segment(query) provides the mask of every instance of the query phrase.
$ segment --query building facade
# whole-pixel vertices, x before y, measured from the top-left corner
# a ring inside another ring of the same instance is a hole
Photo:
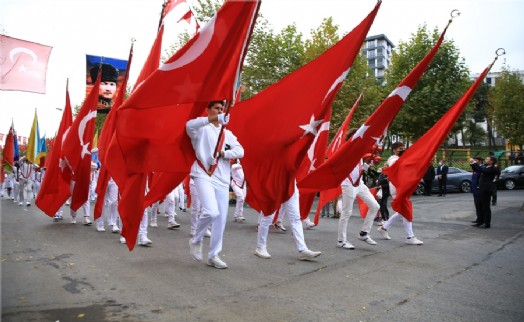
[[[367,58],[368,64],[369,67],[375,71],[375,77],[379,80],[383,79],[385,70],[391,65],[391,59],[394,46],[392,42],[383,34],[371,36],[366,38],[364,44],[362,48],[362,52],[363,56]]]

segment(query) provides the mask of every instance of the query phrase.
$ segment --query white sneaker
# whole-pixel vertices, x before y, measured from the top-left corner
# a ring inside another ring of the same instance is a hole
[[[219,256],[215,256],[215,257],[208,259],[207,265],[212,266],[219,269],[223,269],[228,268],[227,264],[223,261],[221,260]]]
[[[308,219],[305,221],[306,229],[310,230],[314,227],[316,226],[313,222]]]
[[[370,234],[367,234],[363,236],[358,236],[359,240],[363,241],[369,244],[370,245],[377,245],[377,242],[376,242],[372,239],[371,238],[369,235]]]
[[[203,260],[202,249],[202,242],[201,242],[194,244],[192,241],[192,239],[189,240],[190,253],[193,259],[199,262],[202,262]]]
[[[168,223],[168,224],[167,228],[170,229],[175,229],[180,227],[181,225],[175,221],[171,223]]]
[[[126,244],[126,240],[125,237],[121,236],[120,235],[119,242],[122,244]]]
[[[91,220],[87,217],[84,217],[84,225],[88,226],[92,225],[92,224]]]
[[[66,201],[66,205],[68,205],[69,207],[70,203],[69,201],[70,200]]]
[[[263,248],[259,248],[257,247],[254,254],[259,257],[262,258],[267,259],[271,258],[271,256],[267,251],[267,249]]]
[[[120,229],[119,228],[116,224],[112,226],[112,233],[116,233],[120,232]]]
[[[156,221],[153,221],[150,223],[150,227],[157,228],[155,227],[159,227],[158,226]]]
[[[317,251],[312,251],[308,249],[299,252],[299,258],[297,259],[304,261],[308,261],[313,259],[321,255],[321,252]]]
[[[31,203],[27,202],[26,205],[27,206],[31,206]]]
[[[234,219],[235,222],[240,223],[245,221],[246,219],[245,217],[241,216],[237,217]]]
[[[21,202],[19,202],[19,206],[22,206],[24,204]]]
[[[97,229],[97,231],[101,232],[105,232],[105,228],[102,226],[103,227],[99,227],[95,228]]]
[[[146,246],[146,247],[152,244],[152,242],[151,240],[146,237],[148,236],[142,235],[139,238],[139,240],[138,245],[142,246]]]
[[[388,240],[392,239],[391,238],[388,233],[388,231],[381,226],[382,227],[378,227],[377,229],[380,233],[384,239]]]
[[[71,224],[76,224],[77,223],[76,218],[72,218],[71,220]]]
[[[422,245],[423,243],[424,242],[418,239],[414,236],[410,238],[407,238],[406,240],[406,244],[411,245]]]
[[[204,235],[204,237],[211,237],[211,231],[208,229],[207,229]]]
[[[278,230],[285,232],[288,230],[283,226],[284,225],[280,222],[276,222],[275,224],[274,222],[274,227]]]
[[[347,249],[355,249],[355,248],[352,244],[347,241],[339,241],[337,245],[337,247]]]

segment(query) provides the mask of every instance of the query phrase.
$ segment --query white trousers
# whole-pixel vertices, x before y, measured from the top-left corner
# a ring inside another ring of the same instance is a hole
[[[185,202],[185,196],[183,183],[180,183],[178,187],[177,186],[177,191],[178,195],[177,196],[179,207],[181,209],[186,209]]]
[[[173,223],[175,222],[176,210],[175,211],[176,205],[176,195],[178,192],[178,188],[176,188],[170,192],[166,197],[164,201],[165,209],[168,215],[168,221],[169,223]]]
[[[299,195],[298,190],[295,185],[295,191],[291,198],[282,204],[279,213],[279,217],[284,215],[284,212],[287,216],[291,227],[293,237],[298,251],[303,251],[307,249],[306,243],[305,243],[302,223],[300,219],[299,202]],[[267,248],[267,238],[270,225],[272,224],[275,213],[265,217],[261,212],[259,215],[259,224],[257,238],[257,248]]]
[[[139,237],[144,236],[142,237],[147,237],[148,218],[148,211],[149,207],[147,208],[145,208],[143,216],[140,223],[139,230]]]
[[[193,239],[193,243],[197,243],[202,242],[205,232],[211,223],[211,231],[210,244],[208,258],[214,258],[222,249],[223,235],[227,219],[228,208],[229,206],[228,201],[229,189],[215,182],[202,178],[194,178],[195,185],[197,190],[201,205],[201,212]]]
[[[235,183],[232,179],[231,184],[232,189],[236,196],[236,205],[234,215],[235,219],[236,218],[243,216],[243,209],[245,200],[246,192],[246,187],[245,183],[243,188],[241,188],[235,184]]]
[[[191,203],[191,232],[194,237],[197,228],[198,220],[201,214],[201,205],[200,200],[198,194],[198,192],[194,183],[190,183],[189,189],[190,187]]]
[[[19,202],[26,203],[30,203],[33,197],[33,180],[29,179],[20,178],[19,183]]]
[[[359,186],[355,187],[351,185],[347,186],[342,186],[342,212],[341,210],[338,226],[338,241],[342,242],[347,241],[347,227],[349,218],[351,217],[354,203],[357,196],[368,206],[368,210],[362,226],[360,230],[369,233],[370,233],[375,216],[380,207],[376,200],[371,193],[366,185],[365,185],[361,179]]]
[[[113,226],[118,225],[118,220],[119,216],[118,211],[118,187],[113,180],[109,180],[105,195],[105,202],[106,206],[103,212],[101,217],[97,221],[97,227],[101,228],[104,227],[104,219],[109,226]]]
[[[406,237],[410,238],[414,236],[413,230],[412,227],[412,222],[409,221],[405,218],[399,213],[395,212],[383,226],[384,229],[388,230],[394,223],[400,219],[402,219],[404,228],[405,229]],[[396,188],[390,181],[389,186],[391,195],[393,200],[396,198]]]

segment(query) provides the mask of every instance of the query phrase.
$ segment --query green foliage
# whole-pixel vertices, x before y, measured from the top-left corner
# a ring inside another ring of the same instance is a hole
[[[393,123],[390,132],[400,135],[408,140],[414,140],[421,136],[434,125],[449,108],[460,98],[471,83],[468,76],[469,72],[463,61],[459,56],[459,52],[452,40],[444,40],[436,55],[406,101]],[[386,72],[386,81],[389,93],[393,90],[431,49],[439,38],[440,33],[436,28],[431,34],[425,25],[420,27],[407,44],[401,41],[393,55],[391,68]],[[464,113],[453,128],[452,133],[462,129],[465,118]]]
[[[486,131],[479,125],[473,120],[470,120],[466,122],[466,127],[464,132],[465,138],[464,137],[465,141],[467,139],[472,147],[476,146],[479,142],[483,141],[486,135]]]
[[[497,130],[512,144],[522,146],[524,143],[524,86],[518,72],[507,69],[503,69],[499,77],[496,81],[496,85],[489,98],[492,108],[492,113]]]

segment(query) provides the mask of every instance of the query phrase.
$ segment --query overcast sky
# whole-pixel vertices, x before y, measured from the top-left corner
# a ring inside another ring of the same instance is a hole
[[[13,91],[0,91],[0,133],[8,133],[12,118],[19,135],[28,137],[36,107],[38,112],[40,133],[52,138],[58,129],[62,111],[56,110],[64,107],[66,81],[69,77],[71,102],[73,106],[80,104],[85,97],[85,54],[127,59],[132,38],[136,39],[130,81],[134,83],[146,58],[157,31],[159,16],[163,0],[0,0],[0,33],[12,37],[39,43],[53,47],[48,65],[46,95]],[[384,34],[396,45],[400,41],[407,41],[420,25],[427,24],[431,31],[436,26],[441,32],[446,25],[452,10],[458,9],[462,14],[454,19],[447,33],[447,38],[454,41],[471,72],[480,72],[491,63],[498,48],[504,48],[507,54],[498,60],[491,71],[499,71],[504,64],[512,69],[524,70],[524,0],[384,0],[369,35]],[[345,34],[355,27],[373,8],[377,1],[371,0],[262,0],[261,12],[276,31],[294,22],[305,37],[309,37],[310,30],[318,27],[324,18],[333,17],[334,23],[339,25],[341,33]],[[168,20],[164,42],[165,46],[183,30],[181,25]],[[188,0],[191,5],[196,1]]]

